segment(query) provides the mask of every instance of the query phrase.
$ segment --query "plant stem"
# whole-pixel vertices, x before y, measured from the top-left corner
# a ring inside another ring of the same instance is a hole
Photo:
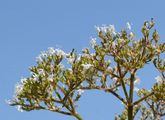
[[[79,114],[75,113],[72,115],[78,119],[76,120],[83,120],[81,116]]]
[[[128,120],[133,120],[133,105],[131,104],[132,105],[128,105]]]
[[[117,63],[117,66],[120,77],[120,82],[124,92],[127,102],[128,102],[128,98],[129,100],[128,95],[125,84],[123,80],[123,77],[125,76],[122,75],[119,63]]]
[[[134,102],[133,105],[135,105],[139,103],[149,97],[153,95],[155,93],[153,92],[150,93],[142,98]]]
[[[129,95],[128,108],[128,120],[133,120],[133,95],[134,85],[134,81],[135,73],[131,73],[130,82],[130,88]]]

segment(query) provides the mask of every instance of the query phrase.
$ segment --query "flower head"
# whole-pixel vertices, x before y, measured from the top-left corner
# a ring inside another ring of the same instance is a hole
[[[80,89],[77,90],[78,94],[78,95],[82,95],[84,92],[84,90]]]
[[[133,39],[135,35],[134,35],[133,31],[132,33],[131,31],[129,35],[130,39]]]
[[[76,59],[72,56],[69,56],[67,59],[67,60],[69,64],[73,64],[75,60]]]
[[[53,47],[49,47],[47,52],[48,56],[54,55],[55,53],[55,49]]]
[[[134,91],[138,93],[139,89],[138,87],[134,87]]]
[[[93,48],[97,45],[96,40],[96,38],[91,38],[90,45],[91,43],[92,48]]]
[[[162,83],[162,77],[158,76],[156,77],[155,78],[157,83]]]
[[[140,78],[136,76],[135,75],[135,79],[134,84],[140,84]]]
[[[60,63],[59,66],[60,69],[63,70],[65,66],[64,65]]]
[[[103,25],[100,27],[97,26],[95,27],[97,32],[99,33],[102,32],[106,34],[106,33],[110,33],[111,34],[116,35],[115,29],[114,25],[108,25],[110,26]]]
[[[82,64],[82,65],[84,69],[85,70],[86,70],[93,66],[92,64]]]
[[[131,25],[128,21],[126,24],[127,25],[127,29],[130,30],[131,30]]]
[[[41,55],[40,53],[36,58],[36,61],[39,62],[43,62],[44,59],[47,58],[48,55],[47,54],[44,50],[42,53],[41,51]]]
[[[15,94],[18,95],[22,92],[24,84],[21,83],[17,83],[15,87]]]
[[[18,111],[23,112],[23,110],[21,106],[19,105],[18,104],[17,109]]]
[[[64,51],[60,49],[55,49],[55,53],[57,56],[61,56],[65,57],[65,55],[66,55]]]
[[[99,26],[95,26],[97,33],[100,33],[101,31],[100,27]]]
[[[47,79],[49,80],[47,81],[53,82],[54,77],[53,79],[54,75],[52,74],[50,75],[49,75]]]
[[[114,25],[109,25],[107,28],[107,32],[108,32],[115,35],[116,34]]]
[[[45,71],[43,69],[39,69],[38,72],[39,75],[41,75],[45,76]]]

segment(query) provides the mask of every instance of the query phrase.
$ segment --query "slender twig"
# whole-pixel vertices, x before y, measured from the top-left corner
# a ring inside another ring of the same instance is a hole
[[[133,105],[136,105],[144,100],[150,96],[151,96],[155,93],[153,92],[150,93],[142,98],[141,98],[133,103]]]
[[[109,88],[107,88],[96,86],[92,86],[94,87],[82,87],[79,89],[89,90],[93,89],[98,90],[102,90],[106,92],[110,92],[111,93],[121,101],[126,105],[128,103],[124,100],[126,99],[124,99],[119,95],[115,92],[114,93],[113,89]]]
[[[120,78],[120,80],[124,93],[127,100],[127,102],[129,98],[128,95],[125,84],[123,80],[123,76],[122,76],[120,67],[119,63],[117,63],[117,67],[119,72]]]
[[[69,101],[73,112],[75,112],[75,109],[73,105],[73,102],[69,96],[68,99]],[[65,96],[66,94],[66,93],[62,87],[57,84],[57,87],[62,91]],[[64,106],[65,105],[65,101],[63,101]],[[68,109],[69,111],[71,110],[69,109]]]

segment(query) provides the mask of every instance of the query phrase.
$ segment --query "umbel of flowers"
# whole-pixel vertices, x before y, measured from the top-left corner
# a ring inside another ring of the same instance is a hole
[[[114,25],[102,26],[96,26],[96,30],[99,38],[91,38],[90,44],[94,52],[93,52],[88,48],[83,49],[81,54],[79,54],[73,49],[71,52],[67,53],[59,49],[50,48],[46,51],[42,52],[37,58],[37,64],[29,69],[31,73],[30,77],[21,79],[21,82],[16,85],[15,95],[9,104],[12,106],[17,106],[20,111],[42,110],[46,110],[72,116],[79,120],[83,120],[83,119],[76,110],[77,102],[85,91],[94,90],[104,91],[113,95],[123,103],[125,109],[123,111],[120,115],[115,116],[114,120],[131,120],[138,118],[141,120],[160,120],[165,114],[165,60],[160,57],[165,51],[165,43],[159,43],[159,36],[156,30],[152,30],[154,26],[153,18],[151,21],[146,21],[142,27],[141,31],[143,35],[141,39],[136,40],[135,33],[132,32],[130,23],[127,23],[127,27],[120,32],[116,32]],[[138,70],[144,68],[146,64],[154,64],[155,68],[160,72],[160,75],[156,77],[156,81],[151,90],[137,88],[135,84],[139,83],[140,79],[137,75]],[[63,63],[67,60],[70,67],[64,67]],[[135,95],[139,96],[139,100],[134,100]],[[124,94],[121,95],[121,90]]]

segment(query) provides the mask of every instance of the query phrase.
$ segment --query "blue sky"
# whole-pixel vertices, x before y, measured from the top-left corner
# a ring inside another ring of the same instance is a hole
[[[0,64],[0,110],[1,108],[0,117],[1,120],[47,120],[74,120],[74,118],[65,116],[59,114],[46,111],[19,112],[13,107],[8,106],[5,102],[5,99],[9,99],[13,97],[15,83],[19,82],[21,77],[25,77],[29,75],[28,67],[34,65],[36,56],[42,51],[47,49],[49,47],[58,47],[68,52],[73,48],[77,49],[79,51],[83,48],[89,45],[89,40],[91,36],[95,37],[96,33],[94,27],[95,25],[110,24],[114,24],[119,31],[123,27],[125,27],[125,23],[128,21],[132,23],[132,30],[136,33],[138,38],[142,35],[139,32],[142,25],[145,20],[149,20],[153,17],[156,22],[156,27],[161,36],[162,42],[165,37],[164,31],[165,25],[165,13],[164,15],[165,7],[165,1],[161,0],[100,0],[53,0],[0,0],[0,57],[1,55]],[[78,110],[84,119],[85,120],[113,120],[115,114],[121,111],[121,103],[115,99],[112,95],[102,92],[90,91],[89,93],[85,92],[83,97],[80,100]],[[145,72],[140,71],[138,74],[142,79],[141,84],[149,89],[153,82],[155,82],[154,78],[158,73],[152,70],[152,66],[145,66]]]

